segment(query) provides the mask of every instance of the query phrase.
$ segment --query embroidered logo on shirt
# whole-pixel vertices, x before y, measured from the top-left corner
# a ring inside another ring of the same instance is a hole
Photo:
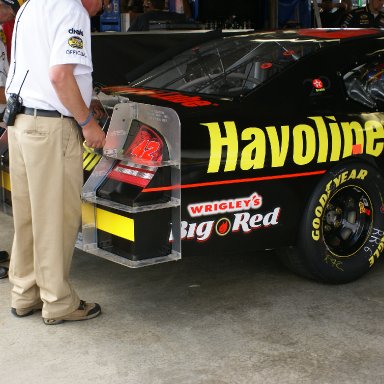
[[[79,49],[83,49],[83,40],[79,37],[75,36],[71,36],[68,40],[68,44],[73,48]]]

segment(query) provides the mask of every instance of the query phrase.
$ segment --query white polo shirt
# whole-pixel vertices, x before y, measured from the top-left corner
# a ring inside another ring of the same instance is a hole
[[[28,70],[28,74],[22,87],[20,93],[24,106],[34,108],[49,110],[56,110],[64,115],[71,116],[70,112],[65,108],[58,98],[49,78],[49,68],[55,65],[64,64],[75,64],[74,74],[85,103],[89,106],[92,95],[92,69],[90,22],[89,14],[82,5],[81,0],[33,0],[24,3],[17,14],[13,33],[11,62],[6,87],[7,94],[19,92],[21,84]]]

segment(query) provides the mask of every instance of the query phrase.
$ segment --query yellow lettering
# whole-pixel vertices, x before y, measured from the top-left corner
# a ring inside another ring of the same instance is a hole
[[[340,128],[338,124],[336,123],[330,123],[329,126],[331,131],[332,145],[332,149],[330,159],[330,161],[337,161],[340,159],[341,145],[341,139]],[[333,116],[327,116],[327,118],[331,120],[336,121],[336,118]]]
[[[372,267],[374,264],[374,256],[371,256],[369,259],[369,267]]]
[[[320,116],[316,116],[314,117],[309,117],[309,119],[311,119],[315,121],[317,128],[319,140],[319,145],[317,162],[320,163],[325,162],[327,161],[328,151],[328,133],[326,125],[323,118]]]
[[[313,220],[312,225],[314,229],[319,229],[321,224],[320,219],[317,217]]]
[[[296,164],[301,165],[307,164],[312,161],[315,155],[316,149],[316,137],[313,129],[310,125],[301,124],[294,127],[293,132],[293,141],[294,145],[293,156],[293,160]]]
[[[356,171],[354,168],[350,173],[349,178],[348,176],[348,180],[351,179],[356,179]]]
[[[377,121],[370,120],[365,123],[366,141],[366,153],[373,156],[379,156],[383,152],[384,146],[384,142],[376,143],[376,140],[382,140],[384,136],[384,129],[381,123]]]
[[[315,209],[315,214],[317,217],[321,217],[321,216],[323,212],[323,208],[321,206],[317,206]]]
[[[353,145],[360,144],[364,148],[364,134],[363,129],[360,123],[355,121],[351,122],[342,122],[341,125],[344,135],[344,143],[343,158],[351,156],[352,154]]]
[[[366,170],[362,170],[364,169],[360,170],[360,171],[357,177],[359,179],[364,180],[368,173],[368,171]]]
[[[330,181],[326,186],[325,190],[327,194],[327,196],[329,196],[331,192],[331,186],[333,181]]]
[[[244,148],[241,155],[240,166],[242,170],[256,169],[260,169],[264,167],[266,152],[266,142],[265,133],[259,128],[248,128],[243,131],[241,136],[242,140],[254,140]]]
[[[269,139],[271,151],[271,167],[280,167],[284,165],[286,160],[288,150],[289,142],[289,126],[281,126],[281,143],[279,140],[277,133],[276,127],[272,126],[266,128]]]
[[[318,241],[320,238],[320,234],[319,230],[316,230],[312,231],[312,238],[316,241]]]
[[[319,200],[319,202],[323,208],[324,208],[324,207],[328,200],[328,195],[326,194],[322,194]]]
[[[219,171],[222,157],[223,146],[227,146],[227,153],[224,171],[234,171],[236,168],[238,156],[238,142],[237,131],[235,123],[233,122],[224,122],[224,126],[226,131],[227,136],[222,138],[219,123],[207,123],[201,125],[207,126],[209,131],[211,142],[211,149],[209,162],[208,169],[207,173],[214,173]]]
[[[340,184],[344,183],[347,179],[348,173],[348,171],[346,171],[342,173],[341,176],[341,180]]]
[[[338,175],[337,177],[333,179],[334,185],[335,183],[336,188],[340,185],[341,177],[341,175]]]
[[[299,124],[292,128],[288,125],[259,127],[250,127],[238,131],[234,121],[202,123],[209,130],[211,149],[207,173],[225,172],[236,171],[238,164],[242,170],[259,169],[264,168],[268,151],[268,159],[272,168],[284,166],[292,149],[292,157],[288,161],[300,166],[313,162],[322,163],[329,161],[333,162],[352,155],[354,149],[362,148],[364,153],[376,157],[384,154],[384,126],[379,120],[368,120],[363,123],[357,121],[337,122],[335,116],[312,116],[307,118],[313,122],[312,126],[307,124]],[[348,173],[344,173],[336,178],[326,186],[325,193],[329,196],[332,183],[337,187],[349,179],[364,178],[367,174],[361,171],[357,177],[357,170],[352,170]],[[318,200],[322,205],[328,199],[324,196],[323,200]]]

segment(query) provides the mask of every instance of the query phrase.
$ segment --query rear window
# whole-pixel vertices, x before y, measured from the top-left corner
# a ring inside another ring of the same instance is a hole
[[[276,34],[272,35],[265,34],[225,37],[203,44],[180,54],[149,72],[135,81],[130,85],[160,89],[173,90],[190,92],[196,94],[212,95],[233,97],[234,96],[245,95],[301,58],[319,49],[323,43],[310,38],[298,38],[297,34],[289,38],[285,37],[280,39],[276,38]]]

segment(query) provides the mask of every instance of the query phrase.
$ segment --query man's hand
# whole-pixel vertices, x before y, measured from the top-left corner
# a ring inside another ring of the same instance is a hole
[[[98,123],[92,118],[89,123],[82,128],[82,130],[86,145],[91,148],[102,148],[105,144],[105,134],[102,130]]]

